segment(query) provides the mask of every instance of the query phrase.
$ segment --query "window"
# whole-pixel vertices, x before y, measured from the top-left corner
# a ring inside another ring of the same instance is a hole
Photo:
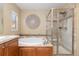
[[[18,31],[18,16],[16,12],[14,11],[12,11],[11,14],[11,20],[12,22],[11,27],[11,31]]]

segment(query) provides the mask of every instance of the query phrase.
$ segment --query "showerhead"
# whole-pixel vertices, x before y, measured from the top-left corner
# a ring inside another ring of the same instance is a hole
[[[61,15],[62,13],[62,15],[67,13],[65,12],[60,12]]]
[[[66,16],[66,12],[64,11],[59,13],[59,14],[64,15],[62,16]]]

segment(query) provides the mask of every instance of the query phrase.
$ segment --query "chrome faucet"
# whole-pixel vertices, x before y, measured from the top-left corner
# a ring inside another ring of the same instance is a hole
[[[44,44],[43,42],[44,45],[49,43],[49,40],[45,39],[44,40]]]

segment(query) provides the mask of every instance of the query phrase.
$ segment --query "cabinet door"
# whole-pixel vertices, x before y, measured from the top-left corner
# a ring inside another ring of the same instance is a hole
[[[24,47],[20,48],[20,52],[19,50],[20,54],[20,56],[35,56],[36,55],[36,51],[35,48],[27,47],[22,48]]]
[[[19,53],[18,46],[18,41],[17,40],[13,40],[11,41],[10,41],[6,43],[5,44],[5,56],[18,56],[18,51]]]
[[[18,47],[17,46],[13,47],[15,46],[11,47],[6,47],[5,50],[5,54],[3,55],[8,56],[18,56]]]
[[[4,54],[4,49],[5,49],[3,44],[1,44],[0,47],[0,56],[3,56]]]
[[[52,53],[52,48],[50,47],[38,47],[37,50],[37,56],[51,56],[53,52]]]

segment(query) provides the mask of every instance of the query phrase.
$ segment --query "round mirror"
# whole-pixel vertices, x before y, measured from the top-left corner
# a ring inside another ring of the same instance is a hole
[[[32,15],[27,16],[26,21],[26,25],[31,29],[35,29],[39,27],[40,23],[40,18],[36,15],[32,14]]]

